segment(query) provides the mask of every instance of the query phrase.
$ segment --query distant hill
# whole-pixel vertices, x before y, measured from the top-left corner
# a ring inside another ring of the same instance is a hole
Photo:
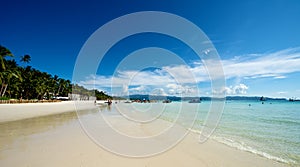
[[[213,98],[209,97],[204,97],[206,96],[200,97],[185,97],[169,96],[165,96],[147,95],[142,95],[137,94],[133,95],[129,95],[129,97],[125,96],[124,96],[121,98],[128,99],[128,98],[131,100],[163,100],[180,101],[188,101],[197,99],[201,99],[203,101],[209,101]],[[226,100],[245,100],[260,101],[261,97],[257,96],[228,96],[227,95]],[[264,97],[264,100],[268,101],[269,100],[287,100],[284,98],[274,98]]]
[[[181,97],[171,96],[162,96],[146,95],[130,95],[129,98],[130,100],[167,100],[176,101],[180,101],[181,99]],[[129,97],[122,97],[124,98],[128,98]]]

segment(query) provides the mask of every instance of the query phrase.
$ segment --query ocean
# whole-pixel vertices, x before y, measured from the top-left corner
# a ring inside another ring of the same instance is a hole
[[[220,121],[214,132],[210,137],[212,139],[237,149],[253,153],[263,157],[288,164],[294,166],[300,166],[300,102],[291,102],[283,100],[270,100],[262,102],[255,100],[232,100],[230,101],[226,101]],[[160,104],[150,104],[132,103],[126,105],[133,105],[136,110],[144,112],[153,112],[161,119],[173,122],[176,121],[192,131],[200,134],[205,122],[206,117],[211,106],[211,101],[203,101],[200,103],[175,102],[164,104],[163,111],[157,112],[157,108],[156,105],[162,105]],[[194,112],[196,107],[198,115],[195,120],[191,119],[194,116],[188,115],[190,110]],[[188,117],[180,122],[178,117]],[[195,121],[192,127],[190,127],[189,121]]]
[[[293,165],[300,165],[300,102],[279,101],[275,100],[273,101],[265,101],[263,105],[261,101],[226,101],[225,108],[221,120],[213,136],[213,138],[220,142],[239,149],[263,156],[267,158]]]

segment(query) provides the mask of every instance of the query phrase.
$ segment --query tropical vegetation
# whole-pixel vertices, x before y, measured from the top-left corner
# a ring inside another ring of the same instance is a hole
[[[90,96],[95,96],[99,99],[107,99],[111,97],[101,91],[95,90],[89,90],[81,86],[77,85],[73,85],[70,80],[64,79],[56,75],[53,76],[47,72],[43,72],[28,65],[31,60],[31,55],[25,55],[21,57],[20,62],[27,63],[26,67],[18,65],[13,55],[10,50],[0,45],[0,99],[40,99],[38,100],[47,99],[52,99],[59,96],[67,97],[69,93],[72,93],[72,86],[74,91],[73,92],[81,95]]]

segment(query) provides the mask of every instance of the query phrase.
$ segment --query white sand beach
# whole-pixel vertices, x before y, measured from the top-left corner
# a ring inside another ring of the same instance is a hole
[[[287,166],[287,165],[247,152],[235,149],[210,139],[206,142],[202,144],[198,143],[198,135],[194,133],[190,133],[177,145],[168,151],[155,156],[144,158],[129,158],[117,155],[107,151],[95,144],[84,132],[81,127],[74,111],[74,103],[70,102],[60,102],[62,103],[24,104],[14,104],[0,105],[0,128],[1,132],[0,141],[0,166],[10,166],[19,167],[23,166],[38,167],[44,166],[71,167],[80,166],[97,167],[101,166],[110,167],[126,166],[131,167],[135,166],[139,167],[143,166],[148,167],[167,166],[178,167],[187,166],[216,167],[225,166],[238,167],[242,166],[246,167],[259,166],[265,167]],[[119,126],[125,131],[131,131],[131,125],[118,120],[114,116],[115,121],[119,121]],[[156,131],[155,127],[141,127],[140,132],[151,133]],[[92,101],[81,105],[80,109],[87,109],[93,106]]]
[[[43,116],[50,115],[58,114],[66,112],[74,112],[77,107],[78,110],[82,110],[91,108],[95,107],[93,101],[84,101],[80,102],[80,101],[76,102],[77,106],[73,103],[75,103],[74,101],[61,101],[63,102],[45,103],[32,103],[10,104],[0,104],[0,123],[2,122],[13,121]]]

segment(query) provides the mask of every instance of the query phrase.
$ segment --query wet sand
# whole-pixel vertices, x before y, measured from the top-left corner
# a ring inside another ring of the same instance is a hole
[[[86,134],[81,127],[75,112],[65,112],[61,114],[51,115],[41,117],[31,118],[23,120],[0,123],[0,166],[9,166],[20,167],[27,166],[34,167],[49,166],[75,167],[86,166],[97,167],[101,166],[110,167],[126,166],[130,167],[151,166],[170,166],[174,167],[191,166],[209,166],[213,167],[226,166],[265,166],[287,166],[287,165],[261,157],[251,153],[240,151],[214,141],[210,140],[202,144],[198,143],[198,135],[194,133],[190,133],[177,145],[171,149],[158,155],[145,158],[130,158],[114,154],[100,147],[91,140]],[[110,121],[118,123],[116,126],[125,132],[131,132],[133,135],[141,133],[147,134],[156,133],[160,126],[135,126],[137,123],[129,123],[118,117],[112,116]],[[97,110],[91,112],[93,114],[97,113]],[[105,108],[102,112],[108,112]],[[162,121],[161,124],[168,124]],[[35,116],[41,116],[39,113]],[[0,112],[3,112],[1,107]]]

